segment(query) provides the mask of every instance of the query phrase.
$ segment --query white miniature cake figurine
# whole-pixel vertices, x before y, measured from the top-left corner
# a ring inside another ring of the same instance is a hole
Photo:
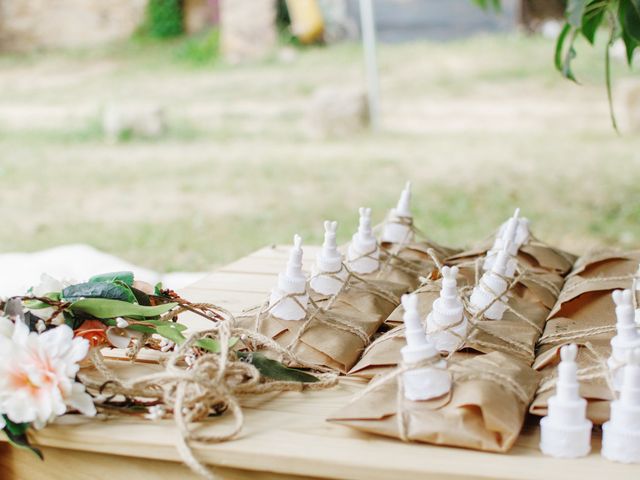
[[[407,182],[405,187],[402,191],[396,207],[391,210],[389,219],[384,226],[381,241],[393,243],[404,244],[412,242],[415,236],[411,226],[413,219],[410,209],[411,189],[411,183]]]
[[[475,286],[471,295],[469,302],[470,312],[475,313],[487,308],[483,316],[491,320],[501,320],[507,307],[507,298],[505,294],[499,299],[494,301],[497,295],[502,295],[507,289],[509,284],[505,276],[505,271],[509,257],[508,250],[509,245],[507,243],[498,254],[497,258],[491,270],[484,273],[480,280],[479,284]]]
[[[310,285],[313,290],[324,295],[334,295],[341,289],[347,277],[348,273],[342,262],[342,255],[337,249],[336,237],[337,221],[325,221],[324,224],[325,231],[322,249],[317,255],[315,264],[312,268],[312,276],[310,281]]]
[[[619,399],[612,402],[611,407],[610,420],[603,425],[602,455],[609,460],[627,463],[640,463],[640,348],[628,353],[627,364],[624,369],[623,383]]]
[[[439,397],[450,391],[451,387],[451,377],[446,368],[446,362],[440,355],[433,344],[429,340],[421,324],[420,317],[417,307],[417,298],[414,294],[404,295],[401,300],[405,311],[403,315],[407,345],[402,348],[401,352],[404,363],[409,364],[433,361],[432,365],[408,371],[403,374],[404,394],[406,399],[413,401],[426,400]]]
[[[487,252],[483,267],[484,271],[491,270],[499,252],[505,244],[509,244],[508,251],[510,256],[505,271],[506,276],[513,278],[517,267],[517,262],[516,257],[519,249],[522,244],[517,242],[518,232],[520,225],[520,219],[519,217],[520,209],[516,208],[513,216],[506,221],[501,227],[491,249]],[[527,238],[528,240],[528,227],[526,227]]]
[[[560,351],[561,361],[558,367],[558,379],[556,385],[556,393],[548,401],[548,415],[540,420],[541,433],[540,448],[545,455],[561,458],[574,458],[586,456],[590,452],[592,423],[586,417],[587,401],[580,396],[576,362],[577,348],[575,344],[563,346]]]
[[[441,352],[451,353],[461,346],[466,336],[467,330],[467,320],[464,314],[463,305],[458,294],[457,283],[458,267],[452,267],[444,266],[441,271],[442,275],[442,284],[439,298],[435,300],[432,309],[427,318],[427,333],[435,345],[437,349]]]
[[[300,235],[294,235],[294,246],[291,250],[286,269],[286,271],[279,274],[277,287],[272,290],[269,303],[270,311],[273,316],[282,320],[301,320],[305,318],[309,298],[306,288],[306,279],[302,271],[302,261],[303,251],[301,247],[302,241]]]
[[[616,305],[616,334],[611,340],[612,353],[607,362],[609,367],[613,373],[613,378],[614,388],[618,391],[621,387],[624,367],[628,352],[640,347],[640,334],[636,325],[632,294],[631,290],[617,290],[612,293],[613,300]]]
[[[380,254],[379,246],[377,240],[373,234],[371,226],[371,209],[362,207],[359,210],[360,217],[358,231],[353,235],[351,243],[349,245],[347,257],[350,269],[356,273],[364,274],[368,273],[372,273],[378,270],[380,266],[379,258]]]

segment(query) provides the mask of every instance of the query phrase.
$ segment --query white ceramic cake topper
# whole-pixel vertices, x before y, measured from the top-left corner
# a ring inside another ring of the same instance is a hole
[[[516,257],[521,244],[517,243],[518,230],[520,225],[520,209],[516,208],[514,215],[507,220],[500,228],[493,245],[491,249],[487,252],[483,266],[483,271],[491,270],[499,252],[506,243],[508,246],[508,252],[511,257],[508,261],[505,271],[506,276],[513,278],[517,267],[517,262]],[[527,228],[527,240],[528,238],[528,226]]]
[[[407,371],[403,374],[404,394],[406,399],[413,401],[426,400],[439,397],[450,391],[451,387],[451,377],[447,370],[446,360],[442,359],[435,346],[430,341],[420,321],[420,315],[417,308],[417,296],[412,294],[402,296],[401,301],[405,311],[403,318],[405,327],[405,333],[407,344],[401,350],[402,357],[405,364],[414,364],[427,361],[435,362],[427,367]]]
[[[302,270],[302,261],[303,251],[301,247],[302,241],[301,237],[297,233],[294,237],[294,245],[290,252],[285,272],[281,272],[278,276],[278,285],[272,290],[269,304],[270,308],[270,312],[273,316],[282,320],[301,320],[305,318],[309,298],[306,288],[306,278]]]
[[[397,204],[395,208],[391,209],[389,220],[385,223],[381,238],[382,242],[386,242],[403,244],[412,242],[415,236],[411,226],[413,218],[410,208],[411,192],[411,183],[408,181],[402,191]],[[401,218],[405,223],[401,223],[397,220]]]
[[[611,407],[610,420],[603,425],[602,455],[609,460],[627,463],[640,463],[640,348],[629,352],[627,356],[627,363],[624,369],[623,382],[619,399],[612,402]]]
[[[457,266],[451,267],[445,266],[441,269],[442,279],[442,284],[439,298],[435,300],[432,309],[427,318],[427,333],[439,351],[449,353],[455,351],[462,343],[466,337],[468,323],[464,313],[463,305],[458,294],[457,283],[457,277],[459,270]]]
[[[545,455],[562,458],[575,458],[585,456],[590,452],[592,423],[586,417],[587,401],[580,396],[576,362],[577,348],[575,344],[563,346],[560,351],[561,361],[558,367],[558,376],[555,395],[548,399],[548,415],[540,420],[541,433],[540,448]]]
[[[373,234],[371,226],[371,208],[360,207],[359,212],[359,225],[358,230],[353,236],[348,249],[347,257],[349,268],[356,273],[364,274],[368,273],[372,273],[378,270],[380,266],[379,258],[380,254],[379,246],[377,240]]]
[[[612,293],[613,300],[616,306],[615,310],[616,314],[616,334],[611,340],[611,355],[608,360],[608,365],[613,374],[613,383],[616,390],[620,389],[622,383],[623,373],[623,367],[626,361],[627,353],[637,348],[640,348],[640,335],[635,320],[635,313],[633,303],[633,299],[631,290],[617,290]]]
[[[506,295],[491,303],[497,295],[500,295],[507,290],[509,284],[505,274],[507,263],[510,257],[507,250],[508,245],[505,245],[499,253],[495,262],[491,269],[483,274],[478,284],[474,288],[469,301],[470,312],[475,313],[487,308],[483,315],[488,319],[495,320],[501,320],[506,309],[508,300]]]
[[[324,221],[324,227],[325,231],[324,236],[324,240],[321,251],[317,254],[315,263],[312,268],[312,275],[310,281],[310,285],[313,290],[324,295],[334,295],[341,289],[347,277],[348,273],[342,262],[343,260],[342,254],[337,250],[336,234],[338,222],[334,221]]]

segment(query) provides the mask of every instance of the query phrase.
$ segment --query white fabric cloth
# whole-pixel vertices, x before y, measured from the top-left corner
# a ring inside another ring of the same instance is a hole
[[[186,287],[203,277],[206,273],[192,272],[179,272],[163,274],[131,264],[117,257],[100,251],[90,246],[81,244],[74,244],[60,246],[49,249],[31,253],[12,253],[0,254],[0,296],[5,297],[25,294],[29,288],[40,283],[40,277],[42,273],[46,273],[59,280],[67,279],[79,282],[85,281],[95,274],[118,271],[132,271],[137,279],[153,284],[161,281],[165,287],[176,290]]]

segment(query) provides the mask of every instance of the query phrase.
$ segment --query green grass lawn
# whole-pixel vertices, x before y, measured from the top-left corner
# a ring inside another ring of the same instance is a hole
[[[628,132],[619,137],[610,127],[602,75],[602,50],[580,45],[575,71],[583,85],[578,86],[562,79],[552,67],[553,40],[504,35],[479,37],[444,44],[417,43],[380,47],[382,127],[379,132],[325,140],[308,134],[305,119],[310,97],[319,86],[362,88],[361,50],[354,44],[300,50],[290,64],[274,58],[257,64],[236,66],[191,57],[184,40],[166,43],[130,42],[98,50],[0,57],[0,214],[5,228],[0,229],[0,251],[30,251],[66,243],[84,242],[142,265],[163,271],[208,269],[270,243],[286,242],[298,231],[308,243],[322,240],[322,219],[340,220],[340,239],[346,241],[357,225],[357,206],[371,206],[378,221],[393,203],[407,178],[414,182],[414,205],[418,226],[439,242],[465,246],[488,235],[518,205],[534,222],[534,231],[540,238],[580,252],[593,245],[637,246],[640,233],[640,137]],[[163,105],[171,131],[159,140],[132,139],[113,145],[103,141],[99,113],[107,102]],[[613,71],[619,86],[634,76],[618,60]]]

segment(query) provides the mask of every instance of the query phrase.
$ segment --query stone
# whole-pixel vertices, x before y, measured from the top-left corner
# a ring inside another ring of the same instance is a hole
[[[322,136],[347,136],[365,130],[369,123],[369,113],[366,95],[363,91],[344,89],[333,87],[320,87],[313,93],[307,114],[307,122],[313,135]]]

